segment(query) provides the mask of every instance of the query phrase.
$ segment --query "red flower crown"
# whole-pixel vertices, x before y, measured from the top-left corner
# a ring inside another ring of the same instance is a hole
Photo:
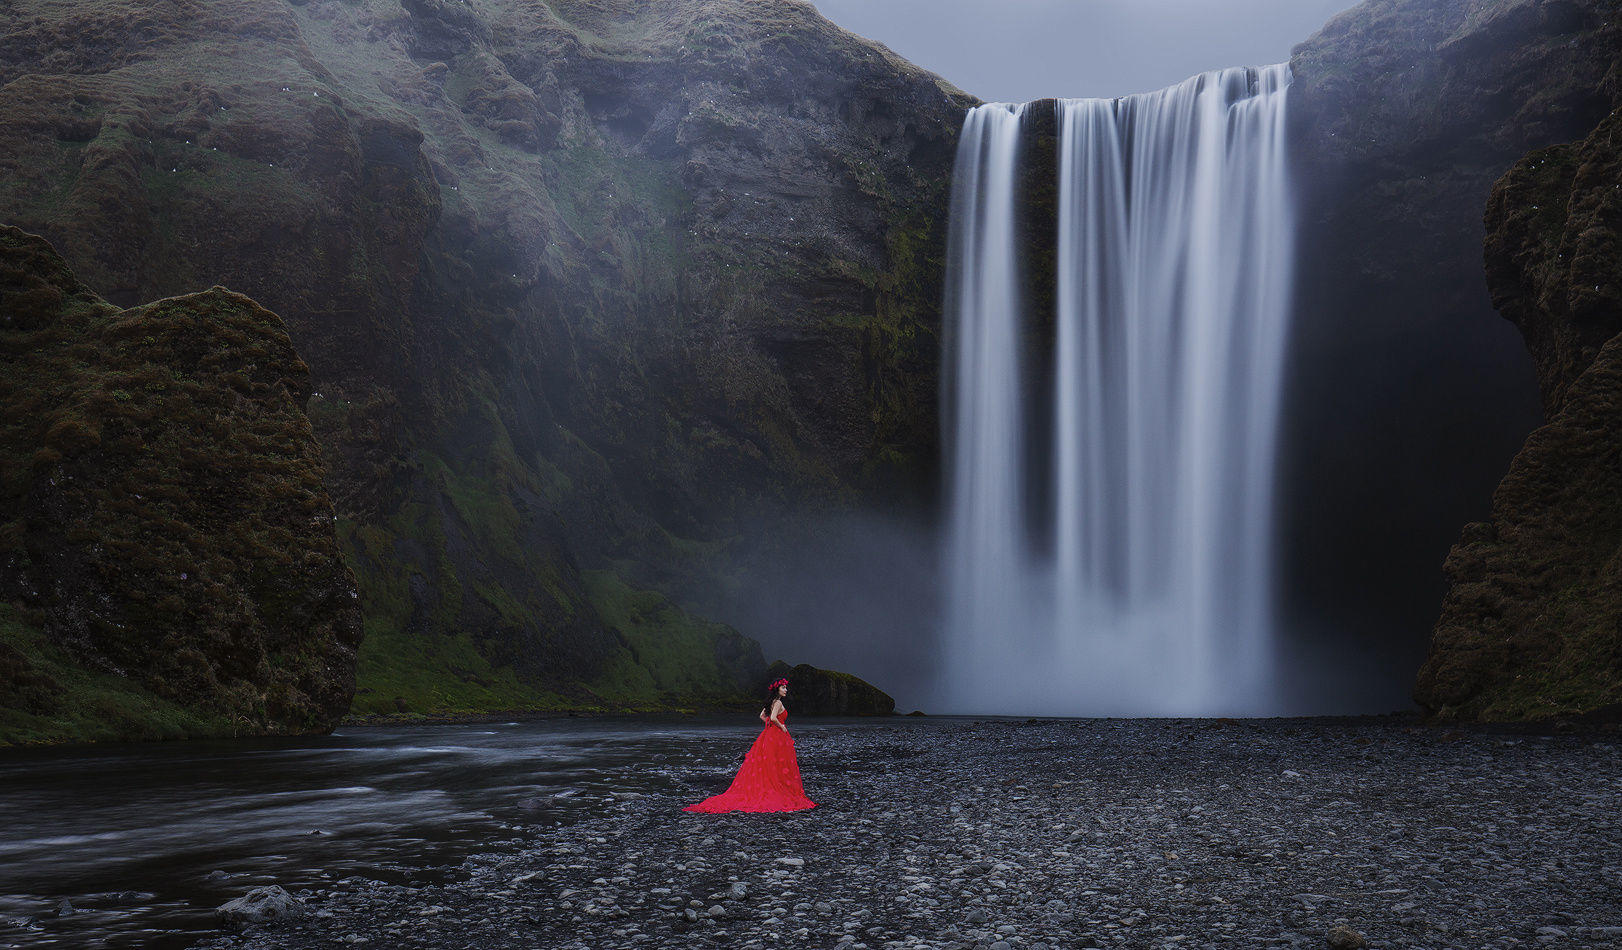
[[[768,689],[774,691],[779,687],[788,685],[788,680],[786,679],[780,678],[769,685]]]

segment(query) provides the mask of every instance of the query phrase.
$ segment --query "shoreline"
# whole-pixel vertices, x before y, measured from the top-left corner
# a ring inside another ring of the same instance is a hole
[[[1607,709],[1580,716],[1510,721],[1452,721],[1427,718],[1419,709],[1381,713],[1261,716],[1254,717],[1142,716],[1047,716],[968,714],[891,713],[884,715],[800,715],[801,720],[845,720],[879,722],[928,720],[932,721],[1054,723],[1125,722],[1248,723],[1291,722],[1325,724],[1397,724],[1418,729],[1499,735],[1604,735],[1622,732],[1622,710]],[[271,742],[318,738],[343,729],[362,729],[441,725],[466,725],[557,720],[588,720],[663,721],[750,713],[753,704],[734,707],[695,707],[632,711],[576,710],[529,710],[467,713],[346,715],[329,732],[265,734],[148,739],[125,739],[0,745],[0,758],[55,752],[92,751],[123,747],[164,746],[192,743]]]
[[[1497,735],[1536,735],[1607,734],[1622,731],[1622,720],[1612,711],[1569,717],[1553,717],[1538,720],[1460,721],[1432,719],[1418,709],[1375,713],[1319,714],[1263,716],[1056,716],[1049,715],[900,712],[882,715],[833,715],[797,714],[799,720],[842,720],[884,722],[927,719],[931,721],[1036,723],[1165,722],[1241,724],[1248,723],[1292,723],[1345,726],[1391,724],[1437,731],[1453,731]],[[751,706],[636,711],[534,711],[346,716],[336,728],[373,728],[418,725],[446,725],[579,719],[586,720],[664,721],[752,712]]]
[[[356,876],[302,896],[298,914],[276,925],[204,941],[198,950],[304,950],[341,945],[438,950],[630,947],[765,950],[773,946],[884,950],[1055,950],[1062,948],[1322,948],[1330,930],[1347,927],[1381,950],[1615,946],[1621,940],[1622,804],[1620,737],[1594,734],[1511,735],[1418,726],[1390,716],[1230,720],[881,720],[862,728],[809,730],[798,739],[799,761],[815,810],[774,815],[688,815],[679,809],[726,784],[741,749],[732,737],[701,740],[672,750],[671,778],[643,794],[596,787],[601,812],[578,822],[531,830],[505,848],[491,847],[433,881],[393,883]]]

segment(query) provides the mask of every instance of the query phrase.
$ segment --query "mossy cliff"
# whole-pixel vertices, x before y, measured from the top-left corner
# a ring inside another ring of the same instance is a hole
[[[1315,651],[1334,646],[1349,664],[1416,669],[1447,583],[1438,568],[1463,523],[1481,520],[1510,459],[1539,421],[1539,380],[1514,329],[1495,313],[1481,274],[1482,212],[1495,181],[1530,150],[1583,138],[1613,108],[1622,53],[1622,10],[1611,0],[1371,0],[1338,16],[1294,51],[1290,110],[1300,214],[1301,259],[1285,416],[1281,517],[1287,528],[1282,561],[1290,629],[1312,629]],[[1401,702],[1406,689],[1393,682],[1389,702]]]
[[[1523,333],[1537,365],[1549,422],[1531,434],[1494,494],[1490,521],[1468,525],[1445,564],[1450,586],[1414,698],[1442,718],[1517,719],[1622,712],[1622,238],[1622,113],[1612,113],[1584,141],[1534,151],[1497,182],[1487,210],[1486,263],[1494,304]]]
[[[471,0],[219,0],[18,2],[0,9],[0,218],[47,236],[84,280],[121,306],[220,283],[281,314],[312,375],[309,415],[327,463],[342,552],[357,577],[366,624],[355,710],[378,713],[534,708],[618,708],[710,700],[763,671],[759,650],[655,597],[720,604],[812,514],[883,500],[929,498],[935,472],[936,331],[949,164],[967,96],[789,0]],[[683,681],[671,665],[705,671],[702,684]]]
[[[340,557],[321,456],[304,409],[310,378],[278,316],[222,287],[121,310],[91,293],[43,239],[0,225],[0,745],[50,741],[298,733],[328,731],[350,704],[361,621],[355,579]]]

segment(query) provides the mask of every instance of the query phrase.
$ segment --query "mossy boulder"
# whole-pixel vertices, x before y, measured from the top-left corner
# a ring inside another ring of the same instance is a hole
[[[1494,494],[1490,521],[1468,525],[1445,563],[1450,587],[1414,692],[1417,701],[1439,718],[1504,720],[1578,716],[1622,710],[1622,243],[1617,236],[1622,225],[1622,118],[1613,112],[1584,141],[1533,151],[1497,182],[1487,209],[1485,257],[1494,304],[1521,331],[1535,359],[1549,421],[1530,435]]]
[[[321,455],[304,410],[310,376],[279,317],[248,298],[219,288],[125,309],[104,302],[79,281],[44,239],[0,225],[0,671],[0,744],[61,740],[304,733],[329,731],[350,705],[361,626],[357,586],[340,555]]]
[[[817,668],[808,664],[801,664],[791,667],[783,661],[776,661],[766,671],[767,682],[786,677],[790,685],[789,707],[797,715],[864,716],[892,715],[895,711],[895,701],[887,694],[852,674]]]

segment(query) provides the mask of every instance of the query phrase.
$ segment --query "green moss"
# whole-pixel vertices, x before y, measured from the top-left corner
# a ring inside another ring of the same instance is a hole
[[[433,453],[423,452],[420,456],[426,473],[451,501],[463,521],[472,528],[480,539],[490,543],[499,555],[515,561],[522,559],[516,534],[519,517],[510,497],[502,491],[493,479],[456,471]]]
[[[495,711],[554,711],[580,708],[583,704],[572,702],[537,683],[527,682],[511,668],[492,664],[466,632],[427,637],[409,634],[383,618],[368,617],[357,675],[359,682],[351,712],[358,715],[387,715],[404,712],[433,715],[451,715]]]
[[[695,618],[655,591],[634,589],[610,571],[587,571],[583,577],[593,606],[619,637],[624,651],[592,687],[604,696],[633,706],[730,705],[749,702],[753,671],[726,661],[725,642],[744,639],[728,626]]]
[[[408,634],[393,623],[369,613],[358,673],[360,681],[352,712],[364,716],[389,716],[403,713],[433,716],[470,714],[495,710],[549,712],[654,711],[700,707],[730,706],[749,701],[740,681],[753,682],[756,663],[748,662],[748,641],[729,628],[692,617],[656,592],[631,588],[610,571],[585,573],[590,603],[614,632],[619,642],[597,676],[585,683],[556,689],[509,666],[492,663],[480,645],[466,633],[424,636]],[[480,586],[480,596],[517,622],[530,616],[530,610],[499,588]],[[746,658],[741,667],[737,660],[740,651]]]
[[[197,710],[157,695],[128,677],[87,668],[67,651],[56,646],[15,606],[0,602],[0,668],[7,674],[0,690],[0,747],[80,742],[152,740],[235,736],[242,732],[256,733],[255,724]]]

